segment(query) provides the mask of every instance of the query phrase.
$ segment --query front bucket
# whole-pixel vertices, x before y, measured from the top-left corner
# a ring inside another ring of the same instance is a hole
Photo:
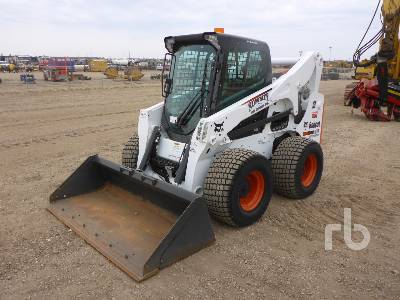
[[[140,173],[103,159],[96,155],[88,158],[50,197],[49,211],[135,280],[140,281],[154,274],[160,269],[205,247],[215,240],[210,219],[205,201],[199,196],[162,181],[145,176]]]

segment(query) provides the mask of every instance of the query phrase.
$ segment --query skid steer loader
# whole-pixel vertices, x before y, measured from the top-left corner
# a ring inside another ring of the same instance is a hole
[[[239,227],[250,225],[260,219],[269,204],[273,191],[290,198],[304,198],[312,194],[318,186],[323,168],[323,155],[320,145],[324,99],[319,89],[323,61],[319,53],[304,53],[287,73],[277,79],[272,78],[272,63],[269,48],[266,43],[248,38],[212,32],[164,38],[167,52],[165,61],[172,60],[170,70],[162,84],[163,102],[140,111],[137,135],[132,136],[123,149],[121,165],[106,160],[96,155],[88,158],[50,197],[48,210],[133,278],[140,281],[152,275],[162,268],[209,245],[215,239],[209,214],[222,222]]]

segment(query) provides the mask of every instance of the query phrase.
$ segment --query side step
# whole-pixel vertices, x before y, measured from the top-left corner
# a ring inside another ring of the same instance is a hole
[[[50,204],[47,209],[62,222],[74,231],[126,273],[137,281],[141,281],[155,274],[158,270],[194,253],[212,243],[215,239],[206,204],[203,198],[172,185],[156,179],[145,176],[140,172],[128,169],[95,155],[88,158],[50,197]]]

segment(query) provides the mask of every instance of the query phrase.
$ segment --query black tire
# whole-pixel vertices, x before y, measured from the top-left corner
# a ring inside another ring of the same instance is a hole
[[[122,165],[123,165],[130,168],[135,169],[137,168],[137,164],[139,151],[139,137],[135,133],[128,141],[125,145],[122,152]]]
[[[298,136],[285,138],[279,145],[273,155],[272,160],[272,169],[274,177],[274,191],[283,196],[295,199],[302,199],[308,197],[315,191],[319,184],[323,170],[323,153],[320,144],[312,140],[303,138]]]
[[[210,214],[219,220],[230,225],[241,227],[247,226],[257,221],[263,214],[266,210],[272,196],[272,173],[269,161],[257,152],[241,149],[230,149],[224,151],[221,155],[214,160],[205,179],[204,186],[204,196],[206,200]],[[251,201],[246,204],[247,200]]]

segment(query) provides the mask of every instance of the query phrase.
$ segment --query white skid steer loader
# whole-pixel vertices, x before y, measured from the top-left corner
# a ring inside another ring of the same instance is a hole
[[[211,32],[164,38],[167,53],[165,61],[171,60],[171,67],[162,86],[164,101],[151,107],[140,111],[138,133],[130,138],[122,152],[122,166],[94,155],[88,158],[50,197],[49,211],[71,228],[133,278],[140,281],[152,275],[162,268],[205,247],[215,240],[209,214],[221,221],[234,226],[247,226],[258,220],[267,208],[273,191],[290,198],[304,198],[312,194],[319,184],[323,169],[323,154],[320,146],[324,100],[319,88],[323,59],[318,53],[304,53],[288,72],[277,79],[272,78],[272,63],[267,43],[247,38]]]

